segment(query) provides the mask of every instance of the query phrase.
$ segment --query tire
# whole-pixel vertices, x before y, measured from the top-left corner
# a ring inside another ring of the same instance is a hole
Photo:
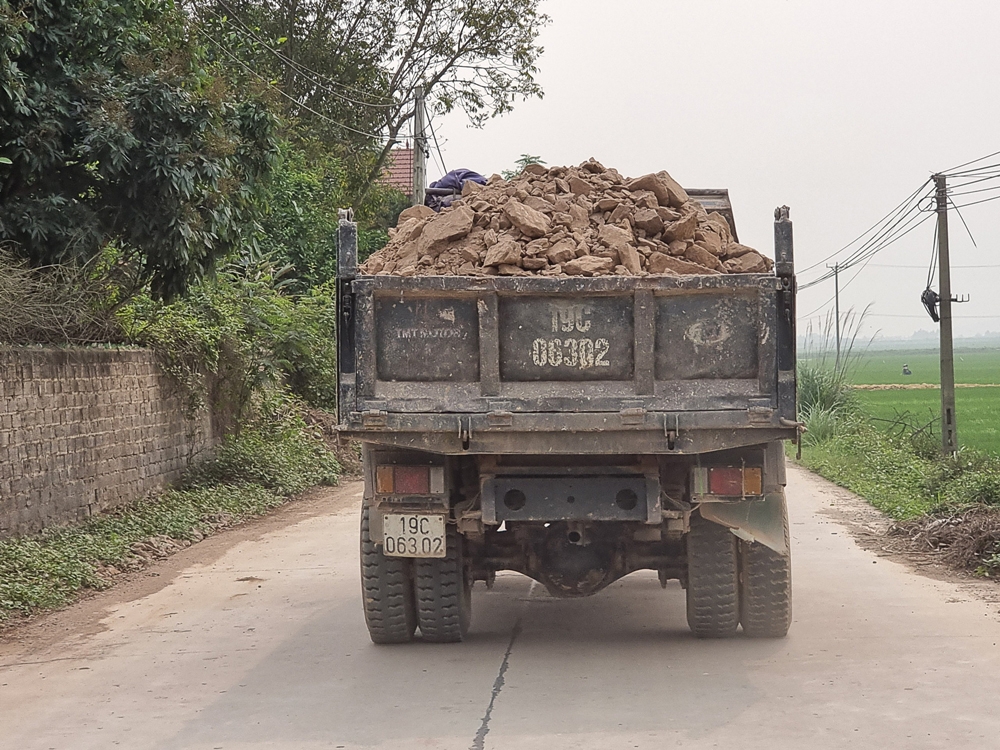
[[[780,638],[787,634],[791,621],[791,566],[790,555],[782,555],[759,543],[739,542],[740,580],[740,618],[744,633],[749,637],[768,638]],[[782,507],[786,549],[789,541],[789,527],[786,507]]]
[[[435,643],[461,642],[468,631],[471,619],[471,582],[465,572],[462,539],[455,527],[448,525],[446,532],[446,558],[423,558],[414,560],[417,620],[423,640]]]
[[[365,505],[362,510],[361,523],[361,575],[365,619],[371,640],[377,644],[392,644],[409,642],[413,636],[417,623],[414,598],[411,560],[404,558],[386,557],[370,537],[370,506]]]
[[[736,537],[726,528],[706,520],[697,514],[691,516],[691,525],[687,540],[688,575],[687,598],[687,618],[690,629],[698,638],[725,638],[735,635],[739,622],[739,586],[736,545]]]

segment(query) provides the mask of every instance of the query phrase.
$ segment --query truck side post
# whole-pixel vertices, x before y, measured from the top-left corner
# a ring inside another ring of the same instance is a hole
[[[338,418],[341,423],[345,422],[355,402],[356,386],[355,327],[353,323],[355,305],[352,284],[357,275],[357,225],[353,221],[353,211],[343,208],[340,212],[338,235],[338,260],[337,269],[336,300],[338,335]]]
[[[775,208],[774,237],[775,259],[775,271],[780,287],[779,295],[777,385],[778,412],[785,424],[798,426],[795,383],[796,351],[796,312],[795,308],[796,282],[794,271],[793,231],[787,205]],[[797,444],[801,447],[801,434],[797,433]]]

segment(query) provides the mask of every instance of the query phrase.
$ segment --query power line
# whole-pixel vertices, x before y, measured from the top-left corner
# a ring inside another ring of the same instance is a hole
[[[966,167],[977,162],[984,161],[991,159],[995,156],[1000,156],[1000,151],[995,151],[991,154],[986,154],[986,156],[981,156],[977,159],[972,160],[946,170],[940,174],[942,174],[949,176],[954,173],[956,169],[961,169],[962,167]]]
[[[900,269],[916,269],[921,270],[927,267],[920,265],[896,264],[886,264],[870,263],[870,267]],[[982,264],[984,265],[952,265],[951,269],[985,269],[1000,268],[1000,265]]]
[[[384,136],[361,131],[336,121],[329,117],[311,108],[298,100],[267,79],[249,66],[206,32],[199,28],[199,32],[222,52],[252,75],[272,88],[280,95],[296,105],[325,121],[350,132],[378,140],[384,139]]]
[[[921,191],[928,184],[929,180],[927,180],[905,199],[871,227],[849,243],[840,249],[810,266],[799,270],[799,273],[803,273],[819,266],[843,252],[883,224],[883,223],[892,219],[899,212],[912,202],[913,198],[917,196]]]
[[[253,39],[279,59],[299,71],[322,79],[331,84],[364,96],[370,96],[370,92],[364,92],[341,83],[290,58],[273,48],[242,20],[238,16],[234,10],[221,0],[216,0],[218,4],[225,8]],[[332,95],[358,106],[377,108],[391,108],[398,105],[395,101],[387,97],[374,95],[386,103],[382,104],[376,104],[368,102],[360,102],[321,86],[326,91]],[[215,17],[224,22],[228,19],[209,7],[208,9]],[[316,83],[320,83],[316,79],[312,79]]]
[[[436,150],[439,158],[442,169],[442,174],[447,174],[448,171],[446,166],[444,160],[433,123],[433,119],[428,116],[428,125],[431,131]]]
[[[894,226],[891,230],[892,234],[877,239],[883,240],[875,246],[870,244],[856,252],[846,261],[840,264],[840,271],[865,262],[879,252],[894,243],[920,226],[929,219],[933,217],[933,214],[927,214],[915,224],[911,223],[919,217],[919,213],[908,218],[902,226]],[[829,272],[814,280],[799,286],[800,290],[807,289],[833,277],[833,272]]]

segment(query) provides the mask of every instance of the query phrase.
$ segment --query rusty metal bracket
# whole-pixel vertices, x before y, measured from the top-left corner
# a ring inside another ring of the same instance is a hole
[[[800,460],[802,456],[802,435],[809,430],[804,423],[798,421],[790,420],[786,418],[780,418],[780,424],[785,427],[794,427],[796,431],[795,446],[796,444],[796,460]]]
[[[676,441],[680,431],[679,424],[679,415],[675,413],[673,414],[664,414],[663,425],[664,431],[664,435],[667,441],[668,450],[674,450],[676,445]],[[671,421],[674,423],[671,428]]]
[[[361,413],[361,422],[364,427],[383,427],[387,426],[387,412],[384,410],[367,410]]]
[[[626,426],[633,425],[631,426],[641,425],[645,423],[646,410],[640,406],[621,409],[619,413],[622,425]]]
[[[491,427],[512,427],[513,415],[510,411],[495,410],[488,413],[487,418],[488,425]]]
[[[458,419],[458,436],[464,450],[468,450],[472,439],[471,417],[467,416],[460,416]]]

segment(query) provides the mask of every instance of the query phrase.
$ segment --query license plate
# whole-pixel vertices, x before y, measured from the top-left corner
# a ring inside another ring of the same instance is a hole
[[[428,514],[402,514],[392,513],[383,515],[383,551],[386,556],[430,558],[442,558],[446,556],[445,516]]]

